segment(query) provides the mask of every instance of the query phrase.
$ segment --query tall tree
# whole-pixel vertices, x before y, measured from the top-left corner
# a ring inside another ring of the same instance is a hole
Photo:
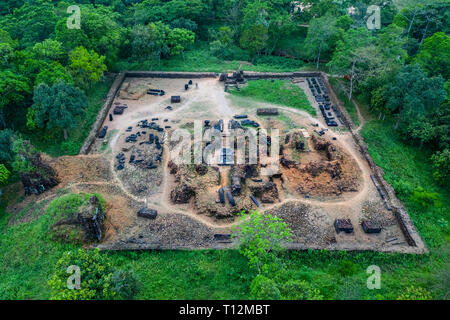
[[[186,48],[194,43],[195,37],[195,33],[189,30],[180,28],[173,28],[168,34],[167,42],[169,47],[170,53],[172,55],[176,55],[181,54],[184,61],[184,52]]]
[[[409,65],[404,67],[395,77],[393,83],[385,87],[386,106],[391,110],[398,113],[398,119],[395,125],[396,130],[403,119],[414,120],[424,115],[428,115],[436,109],[444,101],[446,94],[443,85],[443,79],[440,77],[429,78],[423,70],[419,66]]]
[[[262,49],[264,49],[267,43],[268,37],[268,28],[262,25],[254,25],[245,30],[244,30],[240,38],[240,44],[242,48],[249,51],[253,58],[257,54],[259,55]]]
[[[359,28],[357,29],[350,29],[343,34],[343,39],[338,41],[336,48],[331,61],[327,64],[334,73],[344,76],[348,75],[350,79],[349,100],[351,100],[355,82],[359,81],[368,71],[368,66],[376,57],[375,39],[366,28]]]
[[[14,112],[14,108],[18,107],[25,102],[31,92],[30,86],[29,86],[27,81],[28,79],[9,70],[1,71],[0,72],[0,125],[4,128],[8,126],[5,120],[5,111],[10,111]],[[4,110],[8,108],[13,110]]]
[[[63,130],[65,140],[68,136],[67,129],[76,127],[78,123],[78,116],[84,115],[87,104],[87,98],[81,90],[69,84],[60,82],[50,87],[45,84],[41,84],[34,89],[33,104],[27,116],[28,120],[27,125],[31,128],[36,127],[46,129],[59,128]]]
[[[421,65],[423,69],[427,71],[430,76],[434,76],[441,75],[445,79],[450,79],[450,71],[449,67],[450,59],[450,36],[449,36],[442,32],[438,32],[432,36],[425,39],[423,43],[420,47],[419,53],[413,61]]]
[[[314,57],[314,59],[316,62],[316,71],[319,67],[319,65],[321,54],[325,51],[330,47],[330,39],[339,31],[336,27],[336,20],[333,16],[329,15],[324,16],[319,18],[312,19],[309,26],[307,36],[305,40],[305,48],[308,56]]]
[[[89,88],[95,83],[102,79],[104,71],[108,70],[107,69],[104,63],[106,57],[98,55],[95,51],[91,50],[89,51],[83,47],[79,47],[69,53],[69,69],[77,85],[78,85],[82,88]]]

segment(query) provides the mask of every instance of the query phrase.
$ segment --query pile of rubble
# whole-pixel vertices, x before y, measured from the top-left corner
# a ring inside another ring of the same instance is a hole
[[[300,153],[300,158],[303,158],[302,153],[306,151],[306,143],[302,133],[294,131],[287,135],[281,149],[281,155],[280,159],[282,178],[288,188],[292,188],[307,197],[311,195],[322,196],[337,196],[342,194],[342,192],[357,191],[359,187],[359,170],[355,170],[357,167],[353,160],[347,155],[338,151],[337,147],[331,142],[315,135],[311,137],[312,148],[319,153],[314,157],[309,156],[310,160],[304,161],[295,161],[292,157],[293,152]]]
[[[36,194],[40,194],[49,189],[54,187],[59,184],[59,180],[55,171],[51,166],[46,163],[42,161],[40,153],[36,153],[29,155],[22,155],[30,164],[32,169],[27,172],[22,172],[20,175],[20,179],[23,185],[24,189],[26,195]]]

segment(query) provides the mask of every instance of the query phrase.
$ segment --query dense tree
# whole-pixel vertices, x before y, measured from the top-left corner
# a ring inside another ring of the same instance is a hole
[[[46,84],[50,86],[55,84],[58,82],[62,81],[69,84],[73,84],[73,79],[69,72],[59,63],[55,61],[39,73],[36,77],[35,84],[36,86],[42,83]]]
[[[67,129],[76,127],[78,123],[78,116],[84,115],[87,104],[87,99],[83,92],[79,89],[63,82],[60,82],[52,86],[48,86],[45,84],[41,84],[34,89],[33,104],[27,116],[28,121],[27,124],[31,129],[35,127],[47,129],[59,128],[63,130],[65,140],[68,136]]]
[[[177,28],[173,28],[168,34],[167,41],[170,52],[171,55],[175,55],[182,54],[184,60],[184,52],[186,48],[194,43],[195,37],[195,33],[189,30],[185,29]]]
[[[7,127],[7,123],[5,121],[4,112],[6,108],[13,108],[24,103],[31,91],[26,78],[13,72],[9,70],[0,71],[0,93],[1,91],[0,100],[0,124],[3,128]]]
[[[330,39],[339,31],[336,27],[336,19],[330,15],[326,15],[319,18],[312,19],[309,26],[307,36],[305,40],[305,49],[308,56],[313,57],[316,62],[316,71],[319,67],[320,57],[323,52],[329,49],[330,45]]]
[[[420,50],[414,61],[415,62],[421,65],[423,69],[427,71],[430,76],[434,76],[441,75],[445,79],[450,79],[450,71],[449,67],[450,59],[450,36],[449,36],[442,32],[437,32],[432,37],[426,38],[420,47]]]
[[[0,29],[0,66],[9,67],[9,63],[11,59],[14,55],[14,51],[18,45],[17,41],[14,41],[10,36],[8,32]]]
[[[6,129],[4,130],[0,130],[0,163],[2,163],[8,165],[13,161],[14,155],[12,148],[13,131]]]
[[[227,51],[232,45],[234,41],[234,34],[232,29],[228,26],[223,26],[216,30],[210,30],[210,38],[214,39],[210,44],[210,49],[212,53],[216,56],[221,57],[226,56]]]
[[[377,63],[375,59],[379,59],[375,45],[375,39],[366,28],[360,28],[358,29],[350,29],[343,34],[343,39],[338,41],[331,61],[327,64],[331,69],[335,73],[343,76],[348,75],[350,80],[349,101],[352,97],[355,82],[361,80],[370,70],[369,65]]]
[[[395,126],[396,129],[402,120],[409,122],[418,118],[423,115],[427,115],[440,106],[446,95],[443,86],[443,79],[437,77],[431,78],[427,77],[426,73],[418,66],[405,66],[395,77],[393,83],[385,87],[386,106],[389,110],[398,113],[398,120]]]
[[[446,148],[442,152],[438,151],[437,153],[432,156],[433,168],[433,176],[436,181],[440,184],[444,186],[450,185],[450,149]]]
[[[61,61],[63,57],[65,54],[62,47],[62,44],[58,41],[50,39],[46,39],[45,41],[35,44],[32,50],[36,57],[36,58],[44,60]]]
[[[151,59],[156,58],[158,61],[158,66],[160,62],[161,56],[169,54],[170,50],[168,44],[167,37],[171,29],[166,25],[160,22],[157,23],[151,23],[146,26],[140,25],[136,25],[133,30],[132,34],[133,40],[132,42],[133,54],[136,57],[142,62],[146,59]]]
[[[98,249],[94,250],[87,250],[80,249],[66,252],[55,265],[55,272],[48,283],[52,291],[51,296],[51,300],[89,300],[94,299],[99,300],[116,298],[117,294],[114,290],[113,274],[114,270],[111,262],[106,255],[101,254]],[[74,286],[71,290],[67,285],[67,268],[74,265],[78,266],[80,271],[80,287],[76,290]]]
[[[91,50],[89,51],[83,47],[79,47],[69,53],[69,69],[74,79],[76,84],[83,88],[89,88],[95,83],[101,80],[103,76],[103,74],[107,69],[104,63],[106,57],[98,55],[95,51]]]
[[[268,38],[268,30],[266,26],[260,25],[254,25],[243,31],[240,40],[240,44],[242,48],[248,50],[253,57],[261,52],[261,50],[265,48]]]
[[[25,47],[33,46],[35,43],[43,41],[53,35],[57,17],[54,12],[54,8],[51,2],[43,0],[31,0],[29,1],[25,1],[24,5],[14,10],[12,14],[7,16],[2,24],[4,29],[9,32],[13,39],[20,39],[20,44]]]
[[[0,186],[1,186],[7,183],[8,180],[10,175],[10,171],[6,168],[4,164],[0,164]],[[1,194],[1,189],[0,191],[0,196]]]

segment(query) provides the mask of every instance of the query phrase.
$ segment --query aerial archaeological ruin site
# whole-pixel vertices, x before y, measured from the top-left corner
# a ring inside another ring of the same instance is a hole
[[[99,193],[106,203],[105,216],[92,231],[98,237],[88,246],[111,250],[138,249],[196,249],[233,247],[232,228],[242,222],[241,214],[258,210],[283,219],[292,231],[293,239],[287,246],[293,249],[315,249],[376,250],[388,252],[420,253],[426,250],[407,213],[369,155],[357,129],[349,126],[348,116],[329,85],[327,76],[321,72],[259,73],[238,71],[233,73],[127,72],[118,74],[91,132],[78,156],[66,156],[47,160],[55,170],[59,185],[43,194],[31,196],[27,201],[38,202],[56,196],[61,189],[77,193]],[[233,96],[230,91],[238,91],[257,79],[271,83],[281,80],[297,86],[315,111],[315,116],[303,110],[254,100],[250,97]],[[200,162],[194,162],[194,130],[200,131]],[[209,162],[203,151],[213,142],[217,144],[216,162]],[[189,161],[178,162],[180,150],[188,151]],[[259,141],[255,150],[251,150],[249,136]],[[179,138],[180,128],[189,136]],[[271,161],[264,161],[263,153],[271,156]],[[207,134],[208,130],[216,133],[215,138]],[[66,222],[61,222],[54,228],[62,228]],[[252,163],[249,154],[256,150]]]

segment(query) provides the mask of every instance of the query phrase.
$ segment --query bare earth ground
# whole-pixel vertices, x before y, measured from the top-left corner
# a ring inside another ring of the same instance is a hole
[[[125,81],[116,102],[128,106],[123,115],[115,115],[113,121],[105,120],[109,134],[106,140],[97,140],[90,155],[48,159],[57,171],[61,182],[56,188],[39,196],[30,196],[19,204],[10,206],[9,211],[17,213],[32,203],[46,203],[62,192],[94,192],[102,195],[107,204],[108,224],[106,238],[98,247],[104,249],[120,250],[125,249],[182,248],[191,249],[228,247],[233,244],[214,239],[214,234],[229,234],[233,225],[240,222],[235,218],[219,219],[213,215],[203,214],[199,208],[208,206],[205,202],[199,204],[200,200],[192,200],[185,204],[174,204],[170,198],[171,191],[176,186],[175,175],[169,173],[168,166],[170,155],[168,143],[163,144],[163,157],[156,169],[130,171],[128,162],[133,144],[125,143],[125,137],[142,129],[136,127],[140,120],[158,118],[157,123],[162,127],[171,126],[164,130],[167,139],[172,130],[197,120],[223,120],[226,126],[234,114],[247,114],[264,128],[279,128],[284,135],[295,129],[304,128],[311,135],[315,135],[314,130],[327,129],[312,95],[304,82],[296,82],[306,93],[310,102],[317,110],[317,117],[313,117],[304,111],[233,96],[224,92],[223,84],[216,79],[196,79],[188,91],[183,90],[187,79],[132,78]],[[293,231],[294,243],[289,247],[302,249],[309,248],[414,252],[413,248],[408,246],[404,236],[392,212],[386,210],[380,197],[370,178],[371,171],[358,150],[351,135],[342,125],[334,129],[328,129],[323,138],[333,144],[344,159],[343,171],[355,181],[353,191],[343,191],[338,194],[314,192],[326,187],[327,181],[312,191],[308,198],[298,191],[308,183],[320,183],[302,176],[301,171],[282,169],[285,182],[276,181],[280,199],[274,203],[261,203],[260,210],[282,217]],[[217,191],[221,185],[227,184],[225,168],[221,166],[220,171],[223,178],[220,183],[203,186],[203,198],[212,198],[211,206],[216,206]],[[350,218],[355,229],[352,234],[335,233],[333,223],[336,218]],[[368,235],[363,232],[360,223],[363,218],[378,222],[383,228],[381,233]],[[311,152],[302,153],[300,161],[302,165],[314,160],[321,161],[323,156],[313,150],[312,139],[308,138],[307,147]],[[258,117],[255,110],[260,107],[278,107],[282,116],[267,118]],[[146,205],[158,211],[158,217],[154,220],[137,217],[137,211]],[[126,156],[125,170],[117,171],[116,155],[123,151]],[[148,87],[166,90],[163,97],[144,94]],[[181,95],[181,103],[170,104],[171,95]],[[34,219],[30,215],[31,209],[20,220]],[[138,139],[137,145],[148,137],[148,133]],[[133,127],[131,132],[125,132],[129,125]],[[166,106],[172,106],[174,110],[167,110]]]

